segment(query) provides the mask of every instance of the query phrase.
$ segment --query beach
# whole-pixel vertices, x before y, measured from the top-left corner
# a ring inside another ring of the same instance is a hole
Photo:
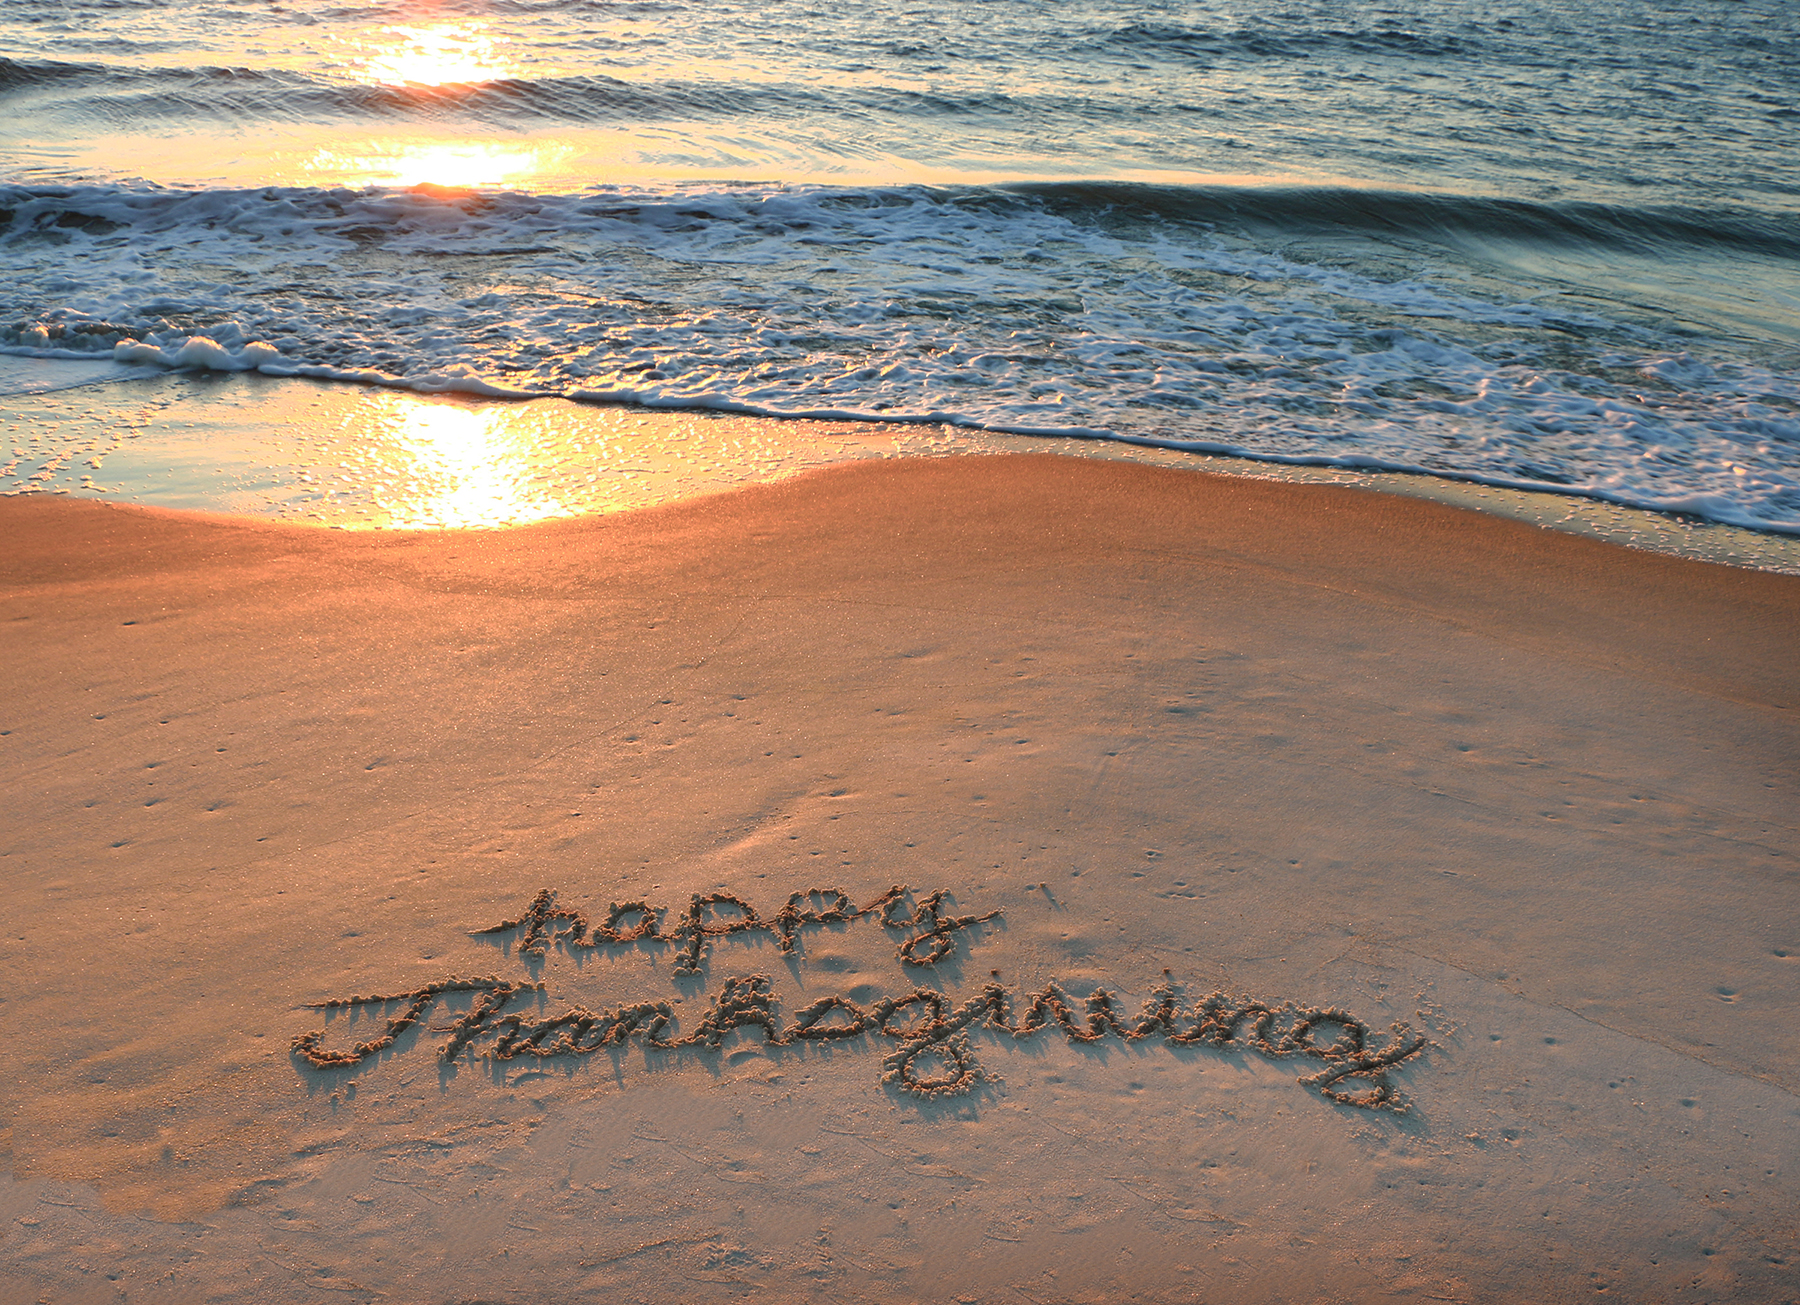
[[[1800,200],[1789,164],[1800,97],[1800,7],[1748,0],[1700,14],[1676,0],[970,4],[290,0],[252,12],[231,0],[0,5],[0,1005],[12,1058],[0,1088],[0,1305],[779,1303],[983,1305],[1678,1302],[1800,1305],[1800,658]]]
[[[861,460],[654,507],[492,531],[347,532],[47,496],[0,499],[0,604],[6,666],[4,903],[10,1181],[0,1174],[0,1300],[634,1300],[1793,1300],[1800,1170],[1800,876],[1796,876],[1800,578],[1644,553],[1416,498],[1087,459],[1012,455]],[[1048,988],[1074,1013],[1028,1038],[971,1018],[959,1032],[979,1075],[935,1096],[883,1075],[904,1036],[799,1037],[797,1012],[828,997],[863,1013],[922,989],[965,1004],[995,984],[1020,1008]],[[1182,1013],[1218,993],[1271,1018],[1265,1037],[1177,1038],[1194,1020],[1079,1041],[1100,990],[1131,1020],[1166,991]],[[556,1055],[556,1017],[660,1004],[690,1045],[655,1047],[641,1028]],[[1396,1055],[1328,1093],[1313,1081],[1349,1043],[1282,1034],[1307,1012]],[[722,998],[749,992],[775,1028],[718,1024]],[[357,1052],[427,993],[389,1047]],[[659,936],[592,943],[652,920]],[[904,884],[899,912],[862,910]]]

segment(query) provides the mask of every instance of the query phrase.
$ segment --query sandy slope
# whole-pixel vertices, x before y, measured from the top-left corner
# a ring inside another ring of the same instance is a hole
[[[0,1301],[729,1299],[904,1300],[1790,1300],[1800,1295],[1800,878],[1796,872],[1800,581],[1630,552],[1420,501],[1042,456],[863,463],[668,508],[493,534],[354,536],[52,500],[0,502],[0,776],[10,1184],[0,1180]],[[580,1057],[437,1060],[444,1033],[412,1029],[357,1069],[316,1071],[290,1056],[290,1039],[313,1027],[342,1049],[372,1027],[305,1004],[475,974],[546,983],[527,1014],[668,1000],[691,1029],[731,976],[767,973],[785,1015],[829,993],[867,1004],[926,983],[962,1000],[987,981],[1144,1001],[1167,969],[1191,1001],[1215,988],[1412,1024],[1434,1043],[1393,1074],[1409,1114],[1336,1105],[1295,1080],[1318,1063],[1201,1046],[972,1036],[989,1079],[968,1096],[924,1103],[879,1083],[888,1038],[778,1048],[738,1031],[717,1051],[620,1048]],[[952,891],[960,913],[1002,912],[935,968],[906,967],[874,919],[806,929],[790,955],[766,932],[714,939],[698,979],[682,979],[663,944],[520,955],[518,934],[468,934],[521,912],[541,886],[593,916],[630,897],[681,909],[695,892],[731,891],[769,914],[798,889],[842,885],[860,904],[896,883]]]

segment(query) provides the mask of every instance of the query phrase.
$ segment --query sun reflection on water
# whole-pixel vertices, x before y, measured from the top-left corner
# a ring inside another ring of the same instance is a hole
[[[374,39],[383,47],[362,59],[363,71],[370,80],[391,85],[440,85],[484,82],[507,76],[512,72],[484,23],[469,22],[425,27],[389,27],[374,33]]]
[[[312,177],[340,184],[391,186],[435,185],[465,187],[522,186],[552,170],[573,152],[574,146],[557,142],[499,142],[474,139],[450,140],[380,138],[361,141],[352,146],[316,149],[305,168]]]
[[[344,139],[314,146],[299,169],[311,183],[408,187],[423,184],[463,188],[526,186],[541,179],[574,151],[574,145],[558,140],[495,139],[490,135],[452,136],[441,129]],[[428,93],[426,104],[453,103],[461,93],[454,88],[520,75],[520,71],[484,22],[466,22],[372,28],[360,34],[346,52],[347,67],[358,80],[400,87],[448,89]]]

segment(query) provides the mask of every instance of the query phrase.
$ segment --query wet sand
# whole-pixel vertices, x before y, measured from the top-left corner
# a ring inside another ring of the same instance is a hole
[[[490,532],[351,534],[50,498],[0,500],[0,621],[9,686],[1,725],[10,1184],[0,1179],[0,1299],[521,1299],[1367,1300],[1788,1299],[1799,1259],[1800,879],[1796,874],[1800,579],[1641,553],[1421,500],[1077,459],[1025,456],[864,462],[640,512]],[[637,1036],[578,1055],[498,1057],[492,1028],[445,1062],[437,1050],[477,996],[448,997],[355,1066],[319,1070],[291,1051],[298,1034],[342,1050],[381,1032],[396,1003],[320,1008],[329,999],[418,992],[455,975],[545,985],[512,998],[527,1021],[663,1001],[691,1032],[735,979],[765,974],[778,1029],[827,996],[867,1009],[923,986],[962,1003],[992,980],[1023,997],[1056,983],[1077,1012],[1102,987],[1134,1014],[1165,984],[1189,1007],[1213,991],[1415,1030],[1430,1043],[1388,1073],[1405,1111],[1359,1108],[1298,1082],[1320,1064],[1248,1045],[966,1030],[983,1075],[967,1094],[923,1099],[881,1078],[894,1038],[786,1039],[741,1026],[706,1044],[659,1050]],[[905,963],[906,929],[858,918],[712,937],[687,976],[677,941],[524,950],[525,930],[470,933],[522,915],[543,887],[591,924],[630,900],[683,912],[696,894],[731,893],[769,918],[797,891],[839,887],[860,907],[900,883],[974,917],[935,965]]]

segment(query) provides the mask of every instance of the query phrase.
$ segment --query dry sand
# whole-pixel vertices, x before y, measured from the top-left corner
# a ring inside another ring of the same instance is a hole
[[[1027,455],[857,464],[664,508],[491,533],[355,535],[46,498],[0,501],[5,1073],[11,1182],[0,1177],[0,1301],[863,1301],[1790,1301],[1800,1295],[1799,579],[1649,555],[1415,499]],[[1320,1063],[1239,1048],[970,1032],[985,1078],[968,1095],[924,1101],[881,1082],[887,1037],[779,1046],[739,1028],[716,1050],[615,1046],[579,1056],[497,1058],[491,1033],[446,1064],[436,1050],[471,998],[444,1001],[356,1068],[319,1071],[290,1053],[297,1033],[346,1049],[400,1008],[308,1009],[332,997],[410,992],[457,973],[545,983],[508,1006],[531,1018],[663,1000],[691,1032],[733,976],[767,974],[783,1020],[823,995],[869,1004],[923,984],[963,1001],[988,982],[1145,1002],[1167,971],[1188,1003],[1216,989],[1411,1025],[1431,1044],[1391,1073],[1406,1113],[1339,1105],[1298,1081]],[[519,932],[475,936],[549,889],[594,920],[630,898],[683,909],[693,893],[732,892],[770,915],[797,890],[841,885],[859,905],[900,882],[981,915],[937,966],[907,967],[876,919],[804,927],[791,954],[767,930],[711,938],[697,977],[660,943],[522,954]]]

